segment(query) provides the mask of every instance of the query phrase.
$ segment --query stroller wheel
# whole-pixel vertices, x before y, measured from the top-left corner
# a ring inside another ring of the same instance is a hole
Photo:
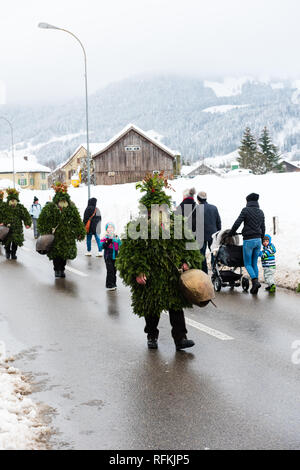
[[[243,277],[242,280],[242,287],[245,292],[248,291],[250,286],[249,279],[245,277]]]
[[[213,282],[214,288],[216,292],[219,292],[221,289],[222,285],[221,280],[217,277],[216,277]]]

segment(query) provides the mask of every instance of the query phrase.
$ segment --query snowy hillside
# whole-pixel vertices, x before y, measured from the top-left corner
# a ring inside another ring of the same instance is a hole
[[[265,213],[267,233],[272,234],[272,223],[273,217],[278,217],[279,231],[273,240],[277,248],[278,279],[283,286],[295,287],[300,280],[299,268],[300,258],[300,226],[297,219],[299,210],[300,192],[300,173],[288,173],[284,174],[269,174],[260,176],[248,175],[230,177],[206,176],[200,176],[190,179],[181,178],[171,183],[176,192],[169,191],[177,205],[181,202],[183,189],[195,187],[197,191],[206,191],[208,195],[208,201],[218,206],[222,220],[223,228],[230,228],[238,216],[245,203],[245,196],[252,192],[260,193],[260,204]],[[116,225],[118,233],[122,232],[125,225],[133,215],[137,213],[139,193],[135,189],[135,184],[124,184],[126,185],[103,186],[92,187],[92,196],[98,197],[98,203],[102,213],[103,222],[113,221]],[[52,191],[39,191],[22,190],[21,195],[21,201],[29,208],[34,195],[38,195],[42,204],[46,203],[52,195]],[[70,188],[71,197],[77,205],[82,214],[86,206],[87,198],[87,187],[82,187],[78,189]]]
[[[259,134],[265,125],[270,129],[276,143],[280,145],[281,152],[296,152],[300,147],[300,133],[299,124],[300,118],[299,81],[259,81],[246,77],[216,81],[205,81],[198,79],[170,76],[127,79],[110,85],[90,96],[89,102],[91,142],[104,142],[109,140],[131,121],[146,131],[153,128],[159,136],[164,136],[163,143],[180,151],[185,160],[196,161],[203,157],[208,158],[233,152],[239,145],[241,137],[246,126],[250,126],[254,133]],[[84,139],[85,119],[84,99],[55,106],[36,106],[35,108],[0,105],[1,114],[13,121],[15,134],[16,150],[22,153],[36,154],[40,162],[49,166],[67,159]],[[10,132],[8,126],[3,122],[0,128],[0,152],[9,152]]]

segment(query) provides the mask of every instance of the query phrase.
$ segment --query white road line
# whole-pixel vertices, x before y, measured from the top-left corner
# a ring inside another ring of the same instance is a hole
[[[76,269],[69,266],[66,266],[65,270],[66,269],[68,271],[78,275],[82,277],[88,277],[88,274],[87,274]]]
[[[207,326],[201,323],[195,321],[187,317],[185,317],[186,324],[187,324],[203,332],[220,340],[225,341],[234,340],[234,338],[226,334]],[[167,316],[167,312],[163,312],[166,314]]]
[[[219,331],[209,327],[203,324],[190,319],[186,317],[186,323],[191,326],[218,339],[224,341],[234,340],[234,338]]]
[[[88,274],[85,273],[69,266],[66,266],[66,270],[82,277],[88,277]],[[23,246],[22,246],[21,249],[27,252],[34,252],[36,251],[28,248],[29,247]]]

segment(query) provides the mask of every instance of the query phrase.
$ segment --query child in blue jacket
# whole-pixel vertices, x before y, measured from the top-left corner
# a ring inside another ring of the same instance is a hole
[[[270,235],[265,235],[263,239],[263,248],[261,252],[260,251],[260,256],[262,261],[262,265],[264,272],[264,279],[267,285],[266,290],[271,293],[276,291],[276,287],[274,277],[276,269],[276,264],[275,259],[276,247],[272,244],[272,240]]]
[[[115,263],[118,252],[121,245],[121,241],[115,233],[115,227],[113,223],[108,222],[105,227],[106,233],[104,238],[100,242],[100,251],[104,250],[104,257],[106,265],[107,272],[106,283],[106,288],[111,291],[116,290],[116,270]]]

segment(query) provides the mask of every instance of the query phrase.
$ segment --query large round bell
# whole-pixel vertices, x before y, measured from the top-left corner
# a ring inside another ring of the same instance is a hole
[[[44,255],[48,253],[51,249],[53,245],[54,241],[54,235],[50,234],[46,235],[43,235],[38,238],[36,244],[36,251],[40,254]]]
[[[1,226],[0,227],[0,241],[4,241],[8,235],[9,233],[9,229],[10,231],[9,227],[7,227],[3,225]]]
[[[189,302],[200,307],[206,306],[215,296],[214,289],[211,281],[209,276],[201,270],[195,269],[190,269],[181,274],[180,279],[180,286],[185,297]]]

